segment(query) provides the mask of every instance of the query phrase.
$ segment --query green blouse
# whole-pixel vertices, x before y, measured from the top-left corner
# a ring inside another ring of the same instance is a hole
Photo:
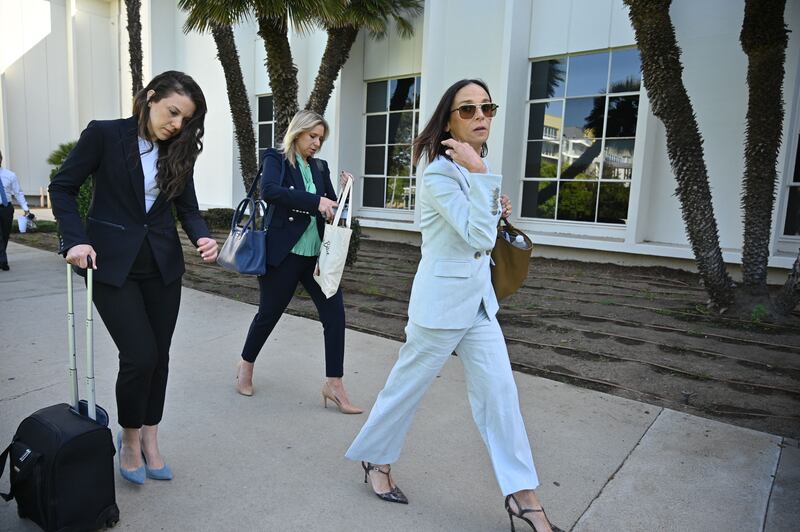
[[[316,223],[316,217],[312,214],[309,224],[294,247],[292,248],[291,253],[302,256],[318,256],[320,251],[321,243]],[[302,175],[306,191],[313,194],[317,193],[310,167],[300,155],[296,155],[296,161]]]

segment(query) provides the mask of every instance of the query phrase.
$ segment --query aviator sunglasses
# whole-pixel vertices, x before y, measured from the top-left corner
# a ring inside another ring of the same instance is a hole
[[[492,118],[496,115],[499,105],[494,103],[484,103],[479,105],[473,104],[465,104],[460,106],[455,109],[451,110],[451,113],[458,111],[460,119],[472,119],[475,115],[477,108],[480,107],[482,114],[487,118]]]

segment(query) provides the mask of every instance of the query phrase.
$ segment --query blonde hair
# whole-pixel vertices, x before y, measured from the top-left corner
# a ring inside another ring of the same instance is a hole
[[[321,124],[324,128],[324,132],[321,138],[320,145],[327,139],[330,129],[328,123],[322,116],[315,112],[307,110],[301,110],[295,114],[288,126],[279,150],[284,154],[290,165],[295,166],[296,152],[295,141],[299,135],[312,129]]]

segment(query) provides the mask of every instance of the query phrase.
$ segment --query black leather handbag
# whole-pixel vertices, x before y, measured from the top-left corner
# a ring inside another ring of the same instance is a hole
[[[264,201],[256,198],[256,193],[263,170],[263,166],[259,171],[245,198],[240,202],[232,218],[230,232],[218,255],[217,262],[220,266],[241,274],[254,275],[265,275],[267,266],[266,258],[267,242],[267,233],[274,210],[274,205],[267,205]],[[285,161],[281,168],[279,183],[282,183],[285,172]],[[248,210],[250,214],[245,222],[245,217]]]

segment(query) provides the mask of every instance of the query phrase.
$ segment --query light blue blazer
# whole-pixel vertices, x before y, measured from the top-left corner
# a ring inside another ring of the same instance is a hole
[[[471,327],[482,302],[489,317],[493,319],[498,309],[498,303],[491,283],[490,254],[495,244],[500,213],[500,195],[501,175],[473,173],[440,155],[427,166],[417,185],[417,200],[421,212],[422,256],[413,284],[409,306],[409,319],[420,326],[437,329],[462,329]]]

